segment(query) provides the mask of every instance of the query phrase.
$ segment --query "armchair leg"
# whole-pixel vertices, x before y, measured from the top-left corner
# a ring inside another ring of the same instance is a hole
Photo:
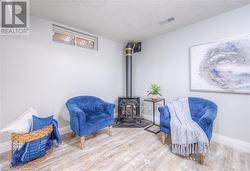
[[[83,136],[81,137],[80,138],[80,148],[83,149],[84,147],[85,137]]]
[[[108,135],[111,136],[112,136],[112,126],[108,126]]]
[[[71,132],[70,135],[73,139],[76,135],[75,132]]]
[[[204,164],[205,156],[202,152],[199,156],[199,160],[200,164]]]
[[[162,132],[161,133],[161,141],[164,146],[166,143],[166,133]]]

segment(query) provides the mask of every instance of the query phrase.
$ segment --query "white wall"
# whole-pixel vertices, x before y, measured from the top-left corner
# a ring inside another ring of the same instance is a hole
[[[38,114],[45,115],[54,114],[59,121],[59,127],[66,126],[67,122],[68,111],[65,106],[65,101],[71,97],[81,95],[92,95],[97,96],[109,102],[116,102],[117,97],[123,94],[123,61],[122,44],[100,37],[99,40],[98,51],[81,48],[76,47],[53,42],[52,39],[51,26],[52,22],[36,17],[31,17],[30,36],[9,36],[1,37],[3,40],[3,85],[3,115],[0,119],[4,126],[8,123],[13,120],[24,111],[31,106],[38,110]],[[0,134],[0,139],[2,138]]]
[[[2,52],[3,54],[2,49],[2,40],[0,36],[0,118],[2,118],[2,55],[3,57]],[[0,119],[0,129],[2,126],[2,119]]]
[[[145,97],[147,90],[151,83],[155,82],[160,84],[163,90],[163,94],[167,99],[169,101],[177,97],[184,96],[195,96],[209,99],[217,103],[219,108],[214,127],[214,132],[230,137],[248,142],[250,142],[250,95],[228,94],[216,93],[194,92],[189,92],[189,69],[188,64],[189,60],[189,47],[193,45],[204,43],[250,32],[250,5],[231,11],[186,27],[157,37],[149,40],[144,41],[142,45],[143,49],[141,53],[134,56],[134,72],[135,94],[140,96]],[[149,110],[148,103],[144,103],[145,107],[144,106],[145,117],[148,117],[150,111]]]

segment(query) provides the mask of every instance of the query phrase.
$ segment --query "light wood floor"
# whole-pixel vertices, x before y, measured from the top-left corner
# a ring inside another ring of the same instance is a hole
[[[42,170],[46,171],[48,170],[59,171],[63,170],[96,171],[142,171],[186,171],[190,170],[201,171],[210,170],[227,171],[231,170],[250,171],[250,155],[236,151],[228,147],[215,143],[211,143],[211,151],[205,161],[205,165],[200,165],[198,162],[186,159],[175,155],[171,153],[167,145],[162,145],[160,141],[160,134],[156,135],[137,128],[113,128],[113,134],[110,138],[105,131],[101,131],[96,135],[87,138],[84,149],[80,151],[79,144],[79,137],[72,138],[69,134],[63,136],[63,144],[59,147],[55,148],[52,155],[45,161],[30,169],[33,170]],[[0,166],[1,170],[9,170],[9,153],[0,154]]]

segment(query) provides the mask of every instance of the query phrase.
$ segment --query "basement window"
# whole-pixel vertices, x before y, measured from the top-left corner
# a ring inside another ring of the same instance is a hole
[[[75,36],[64,33],[58,32],[54,32],[53,37],[53,41],[57,42],[71,45],[75,45]]]
[[[53,34],[52,38],[54,42],[56,42],[71,45],[83,48],[93,49],[94,50],[98,50],[98,38],[94,36],[90,35],[77,31],[61,26],[53,24],[52,27]]]

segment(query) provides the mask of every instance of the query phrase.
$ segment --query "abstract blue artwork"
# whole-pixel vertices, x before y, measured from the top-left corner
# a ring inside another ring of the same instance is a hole
[[[219,41],[198,45],[190,47],[190,89],[193,91],[209,91],[218,92],[237,93],[250,94],[250,34],[246,34],[237,37],[226,39]]]

